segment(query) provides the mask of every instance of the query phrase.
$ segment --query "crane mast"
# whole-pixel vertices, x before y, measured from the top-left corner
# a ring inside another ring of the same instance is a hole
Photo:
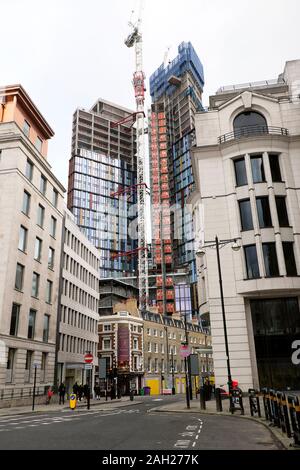
[[[136,25],[129,23],[133,27],[133,31],[128,37],[125,42],[127,47],[135,47],[135,71],[133,77],[133,81],[136,103],[136,128],[137,160],[137,201],[138,223],[138,276],[139,298],[139,307],[142,312],[148,308],[149,298],[148,275],[148,253],[146,237],[146,227],[145,212],[146,196],[145,173],[145,114],[144,110],[145,102],[145,75],[143,71],[143,46],[141,28],[141,11]]]

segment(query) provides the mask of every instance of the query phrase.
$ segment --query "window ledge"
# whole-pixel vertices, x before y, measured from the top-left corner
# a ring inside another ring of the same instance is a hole
[[[30,218],[30,216],[23,211],[20,212],[27,217],[29,220]]]
[[[15,287],[14,290],[18,292],[19,293],[23,294],[24,292],[24,291]]]

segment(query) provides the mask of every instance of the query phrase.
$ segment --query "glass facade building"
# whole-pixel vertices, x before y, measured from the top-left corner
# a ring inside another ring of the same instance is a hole
[[[137,247],[134,231],[130,233],[130,225],[136,217],[136,197],[135,193],[123,194],[122,191],[135,185],[137,181],[135,151],[136,153],[135,134],[135,129],[126,124],[115,125],[121,120],[130,116],[131,111],[100,99],[89,112],[84,110],[77,110],[74,115],[73,122],[72,155],[69,164],[68,207],[76,217],[76,222],[88,238],[100,251],[100,277],[104,279],[125,277],[133,273],[136,268],[136,258],[128,256],[120,256],[121,253],[132,251]]]
[[[162,65],[150,76],[150,90],[152,101],[151,111],[149,116],[150,176],[152,207],[161,207],[161,218],[157,209],[152,217],[154,256],[154,266],[157,277],[157,286],[156,297],[151,300],[157,305],[160,313],[169,314],[175,311],[190,317],[196,317],[198,313],[197,279],[192,215],[189,211],[187,205],[187,200],[194,188],[194,180],[191,161],[191,149],[194,137],[194,120],[196,111],[203,110],[202,103],[202,95],[204,84],[203,67],[191,43],[183,43],[179,45],[177,57],[166,66]],[[173,285],[170,274],[183,268],[187,271],[186,280],[180,289]],[[169,236],[162,236],[170,224]],[[184,302],[180,302],[180,292],[184,292]],[[189,310],[179,307],[183,304],[189,306]],[[165,298],[160,294],[167,289]],[[169,209],[169,220],[165,220]],[[185,295],[189,292],[189,300]]]

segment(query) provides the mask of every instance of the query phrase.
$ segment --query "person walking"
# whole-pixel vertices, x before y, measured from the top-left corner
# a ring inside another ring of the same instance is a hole
[[[78,398],[80,402],[82,400],[83,392],[83,387],[81,383],[78,387]]]
[[[59,395],[59,404],[64,404],[65,400],[66,387],[65,387],[64,383],[61,383],[58,389]]]
[[[47,399],[46,403],[47,405],[50,404],[51,399],[54,393],[51,387],[49,387],[47,394]]]
[[[76,396],[78,399],[79,386],[77,382],[77,380],[73,386],[73,392]]]
[[[90,392],[88,384],[86,383],[83,388],[83,394],[87,401]]]

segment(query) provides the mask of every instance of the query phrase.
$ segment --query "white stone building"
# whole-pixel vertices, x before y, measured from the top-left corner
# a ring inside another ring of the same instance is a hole
[[[33,385],[34,366],[37,366],[37,383],[38,393],[44,393],[48,386],[53,386],[55,354],[61,237],[63,216],[62,209],[64,188],[54,176],[47,158],[47,142],[54,134],[52,130],[23,88],[19,85],[0,88],[0,255],[1,259],[0,270],[0,407],[5,402],[5,398],[13,399],[28,396]]]
[[[61,278],[60,291],[59,320],[57,346],[58,350],[56,384],[64,382],[68,391],[72,391],[73,383],[84,384],[89,381],[93,389],[95,369],[98,364],[97,356],[98,342],[98,324],[99,316],[98,311],[100,270],[100,251],[92,245],[76,224],[73,214],[65,208],[64,213],[64,223],[62,241]],[[87,352],[91,352],[94,358],[91,371],[86,371],[84,357]]]
[[[300,74],[300,60],[287,62],[283,73],[275,80],[221,88],[210,100],[210,110],[196,114],[196,145],[193,151],[193,169],[197,187],[190,200],[193,209],[198,247],[215,240],[216,234],[220,240],[236,239],[242,248],[234,253],[230,243],[222,247],[220,252],[232,378],[238,380],[241,387],[246,391],[250,387],[266,386],[300,388],[300,369],[291,362],[293,340],[300,339],[299,295],[300,291]],[[198,281],[201,315],[209,314],[210,318],[213,346],[216,386],[227,384],[227,369],[216,252],[215,248],[206,248],[204,257],[198,259]]]

